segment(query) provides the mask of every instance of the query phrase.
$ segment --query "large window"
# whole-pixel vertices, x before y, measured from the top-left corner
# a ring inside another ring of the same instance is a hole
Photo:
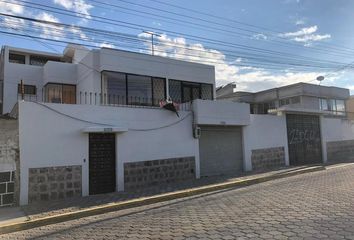
[[[44,88],[44,94],[45,102],[54,103],[75,104],[76,102],[76,86],[74,85],[60,84],[52,83],[48,83]]]
[[[121,73],[113,72],[102,72],[102,99],[104,104],[124,104],[135,105],[154,106],[158,106],[160,101],[165,99],[165,79],[147,76],[138,75]]]
[[[50,58],[42,56],[30,56],[30,65],[42,66],[46,64],[48,60],[49,61],[60,61],[60,59]]]
[[[213,85],[211,84],[207,84],[190,82],[174,80],[169,80],[169,94],[171,98],[174,102],[181,103],[189,102],[196,99],[212,100],[213,98]]]
[[[300,96],[295,96],[295,97],[280,99],[279,102],[279,106],[281,106],[293,104],[297,104],[301,102]]]
[[[336,99],[326,99],[323,98],[319,99],[320,110],[325,111],[329,111],[337,115],[345,115],[345,111],[346,111],[345,107],[345,103],[344,100]]]
[[[36,95],[36,86],[32,85],[23,85],[23,94],[28,95]],[[21,84],[18,84],[18,94],[22,94]]]
[[[14,63],[21,64],[25,64],[25,55],[22,55],[13,53],[9,53],[9,62]]]

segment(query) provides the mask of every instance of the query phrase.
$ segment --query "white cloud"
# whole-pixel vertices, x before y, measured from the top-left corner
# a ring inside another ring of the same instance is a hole
[[[76,28],[73,26],[69,28],[69,30],[74,36],[78,36],[81,40],[89,40],[89,38],[83,31],[78,28]]]
[[[0,21],[3,27],[13,30],[21,30],[27,26],[26,22],[22,19],[20,19],[9,17],[5,17]]]
[[[65,36],[63,27],[44,23],[34,22],[33,25],[40,28],[41,30],[40,36],[44,38],[51,38],[57,40],[58,40],[64,37]],[[60,23],[59,19],[54,16],[50,14],[45,12],[42,12],[37,15],[36,19],[50,22],[59,23]]]
[[[155,21],[154,22],[153,20],[152,24],[160,27],[161,26],[163,25],[159,22]]]
[[[314,33],[318,30],[318,28],[315,24],[315,26],[308,27],[306,28],[302,28],[301,30],[294,32],[290,32],[281,34],[281,36],[286,37],[295,37],[299,36],[308,35]]]
[[[202,44],[188,44],[184,38],[170,38],[165,35],[161,35],[161,37],[156,37],[155,54],[156,55],[174,58],[182,60],[214,65],[215,69],[216,85],[218,86],[233,82],[237,83],[238,90],[253,91],[257,91],[298,82],[306,82],[314,80],[321,73],[317,72],[294,72],[285,69],[277,74],[268,70],[251,66],[243,66],[248,62],[244,59],[238,58],[232,61],[227,61],[225,55],[221,52],[217,50],[205,48]],[[150,49],[144,53],[151,53],[151,44],[149,40],[151,36],[145,33],[140,33],[139,37],[146,40],[145,44],[148,49]]]
[[[0,12],[2,13],[16,15],[20,15],[24,14],[24,6],[18,5],[16,5],[21,3],[15,0],[9,0],[11,1],[4,2],[0,2]],[[26,26],[25,22],[23,19],[19,19],[10,17],[2,17],[0,20],[2,26],[9,29],[14,30],[20,30]]]
[[[84,18],[80,21],[83,23],[89,19],[91,19],[90,11],[93,7],[92,5],[87,3],[83,0],[54,0],[54,3],[63,7],[68,10],[71,10],[76,12],[77,13],[76,15],[81,17]]]
[[[267,36],[261,33],[259,34],[254,34],[252,37],[252,39],[261,40],[266,40],[269,38]]]
[[[0,10],[2,13],[17,14],[23,14],[24,12],[24,6],[21,6],[20,2],[19,2],[15,0],[9,0],[11,1],[4,2],[0,2]],[[17,5],[18,4],[20,5]]]
[[[34,22],[33,25],[40,28],[41,30],[40,36],[44,38],[51,38],[57,40],[66,39],[64,38],[71,37],[78,37],[80,41],[81,40],[89,40],[89,37],[81,30],[72,26],[65,29],[63,26],[57,26],[52,24],[48,24],[44,23]],[[50,14],[45,12],[41,12],[37,15],[36,19],[50,22],[55,23],[60,23],[60,20],[53,15]]]
[[[354,91],[354,85],[348,85],[345,87],[352,91]]]
[[[99,47],[104,48],[115,48],[115,45],[108,43],[104,42],[104,43],[99,44]]]
[[[304,25],[306,23],[304,19],[299,19],[295,21],[295,25]]]
[[[290,32],[279,34],[280,37],[287,38],[292,41],[304,43],[305,46],[309,46],[314,42],[320,41],[331,38],[331,36],[330,34],[326,34],[320,35],[322,34],[316,34],[316,33],[318,29],[317,25],[314,25],[314,26],[303,28],[299,30],[294,32]]]

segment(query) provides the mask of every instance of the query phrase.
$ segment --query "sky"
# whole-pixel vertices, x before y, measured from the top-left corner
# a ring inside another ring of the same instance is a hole
[[[154,54],[183,60],[215,65],[216,85],[220,86],[234,81],[239,91],[257,91],[299,82],[320,83],[315,79],[319,76],[326,77],[320,84],[349,88],[354,95],[354,29],[352,25],[354,21],[354,1],[348,0],[216,0],[53,0],[42,1],[35,0],[0,0],[0,13],[9,15],[0,17],[0,45],[5,45],[61,53],[67,42],[83,43],[88,47],[106,47],[151,54],[151,33],[154,33]],[[58,23],[67,25],[55,25],[12,17],[15,16]]]

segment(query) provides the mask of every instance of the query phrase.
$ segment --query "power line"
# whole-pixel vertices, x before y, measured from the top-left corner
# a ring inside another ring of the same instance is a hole
[[[200,11],[173,4],[159,0],[147,0],[149,1],[161,4],[180,9],[210,17],[211,17],[217,20],[222,20],[234,23],[259,29],[263,30],[277,34],[277,35],[282,34],[282,32],[276,31],[270,28],[253,24],[251,24],[231,19],[225,17],[212,14],[205,12]],[[331,45],[339,47],[336,49],[342,49],[345,51],[350,50],[354,51],[354,49],[350,48],[346,46],[341,46],[336,44],[322,43],[321,41],[320,45],[327,45],[331,46]],[[263,35],[262,31],[257,33],[262,33]],[[280,38],[285,39],[287,38],[284,38],[280,37]],[[117,1],[121,1],[123,0],[119,0]]]
[[[43,24],[50,24],[56,26],[56,28],[53,28],[51,32],[56,32],[58,31],[57,27],[63,27],[74,28],[77,30],[86,30],[93,33],[100,34],[102,33],[110,36],[111,35],[117,35],[117,33],[115,32],[103,31],[99,31],[96,29],[82,27],[78,27],[78,26],[59,23],[45,21],[31,18],[15,16],[16,15],[4,14],[0,14],[0,15],[9,17],[13,17],[29,21],[31,21]],[[284,65],[288,63],[285,62],[281,62],[275,61],[271,59],[258,58],[247,56],[238,55],[226,54],[226,56],[235,57],[244,57],[248,58],[252,60],[267,62],[267,64],[272,63]],[[144,41],[140,39],[130,37],[125,37],[127,36],[125,33],[124,38],[129,40],[131,43],[134,42]],[[310,66],[305,64],[293,63],[289,63],[291,66],[295,66],[312,67]],[[317,63],[339,64],[341,64],[342,63],[330,61],[332,62],[317,61]],[[200,50],[195,49],[191,48],[183,47],[184,50],[190,50],[194,52],[199,52]],[[180,48],[180,47],[173,45],[169,45],[176,48]],[[315,67],[323,68],[323,66],[312,66]],[[304,59],[298,59],[302,61],[303,63]],[[316,62],[309,61],[308,62],[314,63]],[[338,67],[338,65],[334,66],[331,67]],[[63,38],[65,36],[59,35]],[[163,44],[168,45],[170,44],[163,43]],[[118,36],[121,37],[121,34]],[[206,51],[202,51],[200,52],[204,52]]]
[[[121,21],[113,19],[98,16],[79,13],[73,11],[60,9],[60,8],[46,6],[46,5],[19,0],[19,1],[24,3],[28,3],[31,5],[22,4],[21,6],[26,6],[31,8],[38,9],[65,15],[74,17],[78,18],[79,17],[86,17],[90,16],[91,20],[108,24],[118,26],[124,27],[141,31],[141,27],[145,29],[149,27],[143,25],[131,23],[125,21]],[[288,53],[276,51],[268,50],[267,49],[251,47],[246,45],[232,43],[218,40],[214,39],[209,39],[204,37],[200,37],[190,34],[184,34],[186,39],[195,40],[205,43],[217,44],[219,45],[231,47],[237,47],[241,49],[246,49],[252,51],[254,51],[284,55],[284,54],[289,55]],[[180,33],[173,31],[157,28],[152,28],[159,31],[164,31],[174,36],[178,36],[183,33]],[[55,9],[61,12],[55,11],[49,9]],[[331,54],[330,51],[327,51],[327,54]],[[40,6],[42,7],[35,7],[32,5]],[[17,5],[21,5],[17,3],[12,3]],[[2,0],[3,3],[8,1]],[[68,12],[72,14],[68,14]],[[45,7],[45,9],[42,8]]]

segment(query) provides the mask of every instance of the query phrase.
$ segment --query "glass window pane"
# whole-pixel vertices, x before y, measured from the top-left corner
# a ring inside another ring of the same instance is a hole
[[[208,84],[201,84],[201,99],[208,100],[212,100],[213,98],[213,90],[212,86],[214,85]]]
[[[67,104],[76,104],[76,87],[72,85],[63,85],[62,92],[62,103]]]
[[[47,84],[45,87],[45,98],[46,102],[53,103],[62,103],[62,85],[58,84]]]
[[[192,90],[192,100],[199,99],[200,99],[200,87],[199,86],[197,87],[193,87]]]
[[[36,86],[32,85],[23,85],[24,87],[24,94],[29,95],[36,95]],[[18,84],[18,93],[21,94],[22,94],[21,85],[22,84]]]
[[[161,78],[153,78],[153,105],[155,106],[159,106],[159,102],[162,100],[165,100],[165,79]]]
[[[172,101],[177,103],[181,103],[181,81],[173,80],[169,80],[169,96],[172,100]]]
[[[13,63],[24,64],[25,64],[25,56],[23,55],[11,53],[9,55],[9,62]]]
[[[151,77],[143,76],[131,75],[127,75],[128,77],[128,104],[139,105],[152,105],[152,82]]]
[[[336,100],[336,107],[338,115],[345,115],[345,111],[346,111],[345,107],[345,103],[344,100]]]
[[[328,107],[329,109],[327,110],[332,111],[336,111],[336,104],[334,99],[329,99],[328,102]]]
[[[126,104],[126,74],[121,73],[105,72],[103,74],[102,91],[102,95],[103,103],[106,104]]]
[[[42,66],[45,65],[48,60],[47,58],[36,56],[31,56],[30,59],[30,65]]]
[[[320,110],[327,111],[328,111],[328,106],[327,99],[320,99]]]
[[[192,100],[191,97],[191,88],[187,86],[183,86],[183,96],[182,103],[189,102]]]

